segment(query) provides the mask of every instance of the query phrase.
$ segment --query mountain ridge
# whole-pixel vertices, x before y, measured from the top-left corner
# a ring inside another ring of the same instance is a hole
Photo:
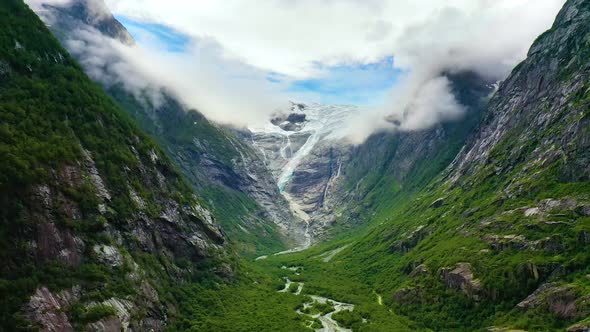
[[[2,154],[0,187],[2,244],[0,254],[4,263],[0,269],[0,325],[6,330],[31,329],[60,330],[86,329],[93,330],[125,328],[163,330],[177,303],[168,297],[166,288],[203,274],[214,280],[231,279],[234,273],[231,252],[227,251],[225,235],[174,166],[158,146],[146,135],[88,78],[37,17],[23,2],[10,0],[0,3],[2,32],[0,36],[0,62],[5,66],[0,81],[1,150]]]
[[[216,126],[197,112],[190,112],[169,93],[162,104],[153,105],[116,85],[95,85],[22,1],[12,0],[0,4],[0,21],[8,28],[0,31],[0,151],[4,157],[0,162],[0,255],[6,263],[0,269],[0,326],[7,329],[78,330],[108,330],[305,331],[327,329],[362,331],[556,331],[581,332],[590,330],[590,20],[590,0],[567,0],[551,28],[534,41],[527,56],[498,87],[472,72],[445,72],[454,96],[468,111],[462,121],[440,123],[423,131],[377,133],[359,146],[335,146],[321,140],[293,168],[282,169],[314,133],[306,133],[308,105],[294,103],[287,114],[276,114],[268,120],[276,131],[293,133],[288,138],[271,134],[256,138],[267,149],[250,143],[253,134]],[[284,209],[286,223],[292,223],[281,189],[324,229],[311,230],[319,241],[307,249],[283,251],[287,240],[278,238],[271,211]],[[80,8],[81,17],[51,28],[62,41],[75,22],[93,23]],[[275,159],[277,168],[267,167]]]

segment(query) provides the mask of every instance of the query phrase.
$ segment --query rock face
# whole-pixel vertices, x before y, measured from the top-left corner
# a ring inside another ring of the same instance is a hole
[[[40,326],[42,331],[53,332],[63,331],[68,332],[74,330],[65,311],[68,307],[79,300],[80,294],[80,287],[62,291],[58,294],[53,294],[45,286],[37,289],[30,299],[26,309],[26,315],[34,324]]]
[[[475,300],[479,299],[482,288],[481,282],[477,279],[475,279],[471,270],[471,265],[468,263],[459,263],[453,268],[441,268],[440,274],[448,288],[462,291],[467,296]]]
[[[146,91],[143,95],[126,90],[123,79],[115,74],[108,64],[101,68],[96,68],[93,63],[88,64],[86,59],[94,55],[86,52],[93,47],[105,48],[109,44],[94,45],[92,39],[78,32],[85,31],[100,32],[104,37],[114,38],[128,45],[133,45],[134,41],[127,31],[108,11],[102,0],[80,0],[67,3],[61,6],[44,6],[44,11],[39,12],[52,31],[83,65],[87,64],[86,69],[125,110],[150,134],[157,139],[194,187],[202,200],[221,217],[219,221],[234,241],[243,243],[242,247],[255,247],[247,253],[252,254],[259,250],[281,250],[287,243],[302,239],[303,228],[289,210],[289,205],[280,193],[261,156],[255,152],[248,139],[243,139],[243,134],[232,129],[224,128],[210,122],[196,110],[188,109],[164,88],[158,88],[154,91]],[[111,53],[114,65],[122,60],[115,49],[105,51]],[[289,119],[298,124],[306,119],[291,114],[285,120]],[[75,46],[81,41],[92,47],[81,49]],[[158,104],[148,97],[155,94],[160,96]],[[272,243],[272,248],[263,246],[267,243]],[[96,76],[96,70],[102,74]]]
[[[456,181],[463,175],[471,174],[493,161],[496,174],[508,173],[517,162],[528,166],[522,169],[523,174],[534,167],[545,167],[561,160],[568,160],[567,165],[562,174],[562,181],[588,181],[590,177],[590,165],[587,153],[590,143],[587,136],[590,120],[587,110],[588,80],[590,66],[588,40],[590,29],[588,22],[590,14],[587,1],[577,0],[567,2],[550,30],[538,38],[530,49],[527,59],[517,66],[507,80],[503,82],[491,101],[482,126],[477,136],[459,156],[452,180]],[[519,195],[520,183],[516,181],[506,192],[510,195]],[[533,152],[522,147],[521,142],[537,142]],[[552,135],[540,137],[540,133],[552,130]]]
[[[587,309],[582,309],[578,307],[579,295],[578,291],[574,285],[560,285],[553,283],[546,284],[543,284],[525,299],[517,304],[518,309],[529,310],[541,307],[547,308],[549,310],[558,317],[568,319],[579,317],[583,317],[587,313]]]
[[[334,219],[335,197],[338,197],[344,168],[347,163],[352,146],[344,142],[342,128],[346,120],[360,111],[353,106],[345,106],[310,104],[311,105],[291,103],[291,108],[274,116],[264,128],[250,128],[249,138],[272,174],[276,185],[290,202],[294,211],[304,219],[310,221],[310,232],[314,234],[330,226],[329,222]]]
[[[0,160],[1,177],[0,186],[0,234],[3,245],[0,251],[2,288],[0,326],[7,330],[37,328],[43,331],[96,330],[163,330],[176,304],[160,294],[164,285],[179,284],[195,273],[216,277],[231,277],[232,271],[227,265],[226,239],[212,214],[205,208],[162,150],[127,117],[84,73],[48,32],[43,23],[20,1],[0,2],[0,23],[13,28],[3,32],[5,45],[0,45],[0,49],[14,49],[14,40],[20,40],[18,52],[0,54],[14,68],[0,90],[3,128],[16,138],[2,143],[2,149],[12,157]],[[28,127],[24,128],[15,112],[27,108]],[[23,150],[22,141],[30,148]]]
[[[103,0],[75,0],[70,3],[68,2],[61,6],[59,4],[55,5],[43,4],[43,10],[39,14],[46,20],[50,20],[53,22],[58,22],[64,33],[80,28],[80,23],[85,25],[92,26],[108,37],[116,39],[127,45],[134,45],[135,41],[131,35],[120,22],[115,19],[107,7]]]

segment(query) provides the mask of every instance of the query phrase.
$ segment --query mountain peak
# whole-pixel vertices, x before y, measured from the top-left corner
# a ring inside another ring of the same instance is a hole
[[[112,14],[103,0],[73,0],[60,5],[54,5],[44,4],[43,7],[47,12],[43,14],[46,22],[51,25],[58,25],[65,31],[70,31],[81,25],[90,26],[96,29],[106,36],[116,39],[126,45],[135,45],[135,40],[127,30]]]

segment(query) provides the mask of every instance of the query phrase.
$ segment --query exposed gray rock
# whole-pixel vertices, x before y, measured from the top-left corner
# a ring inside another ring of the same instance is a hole
[[[400,304],[412,304],[419,303],[423,295],[421,289],[417,288],[405,288],[398,290],[394,293],[392,297],[394,301]]]
[[[107,201],[111,201],[111,196],[105,185],[103,180],[99,173],[95,163],[92,157],[90,152],[86,150],[83,150],[85,159],[84,165],[96,190],[99,197]]]
[[[590,205],[582,205],[584,206],[579,206],[576,210],[576,212],[583,216],[589,217],[590,215]]]
[[[146,205],[145,201],[138,195],[136,191],[131,188],[129,188],[129,195],[131,199],[139,209],[145,209]]]
[[[490,245],[493,250],[497,251],[501,251],[509,249],[521,250],[525,250],[530,249],[533,245],[522,235],[513,234],[507,235],[502,235],[486,234],[482,239]]]
[[[578,324],[575,324],[567,328],[566,332],[590,332],[590,323],[582,323]]]
[[[407,253],[413,248],[418,245],[418,243],[430,235],[434,231],[430,228],[426,228],[424,225],[420,225],[415,229],[407,234],[403,234],[401,239],[395,243],[391,248],[392,251],[398,251],[403,253]]]
[[[590,123],[588,116],[580,118],[580,114],[584,114],[586,106],[582,103],[575,103],[574,99],[584,94],[588,88],[587,83],[590,67],[590,63],[587,53],[587,36],[590,32],[588,24],[590,11],[578,9],[586,5],[584,0],[576,0],[567,2],[550,30],[538,38],[530,49],[527,59],[521,63],[501,85],[490,101],[489,107],[478,133],[456,159],[455,166],[449,179],[453,183],[470,178],[467,176],[488,165],[495,165],[497,175],[506,174],[512,170],[516,160],[521,165],[526,165],[522,172],[548,167],[564,160],[568,160],[560,173],[562,181],[587,181],[590,177],[590,165],[586,152],[590,147],[587,133]],[[525,193],[525,187],[518,180],[519,174],[512,174],[515,179],[505,191],[512,196],[517,196]],[[530,142],[534,140],[539,143],[534,151],[523,149],[521,142]],[[552,128],[560,128],[550,135],[541,137],[542,133],[549,132]],[[548,208],[556,203],[548,199],[544,204]],[[498,150],[494,149],[502,142],[506,144]],[[500,150],[503,155],[494,154]]]
[[[51,5],[43,4],[44,11],[39,12],[44,21],[52,25],[57,25],[65,31],[74,31],[81,28],[90,26],[99,31],[106,36],[116,39],[125,44],[130,46],[135,44],[134,39],[121,23],[114,18],[103,0],[79,0],[71,3]]]
[[[123,262],[123,257],[117,248],[107,245],[100,245],[96,244],[93,248],[94,253],[96,254],[100,262],[110,267],[115,267],[120,266]]]
[[[471,265],[468,263],[459,263],[453,268],[447,267],[441,268],[440,273],[441,278],[443,279],[448,288],[459,290],[469,297],[475,300],[479,300],[482,289],[481,282],[477,279],[475,279],[471,270]]]
[[[543,284],[525,299],[516,305],[517,307],[523,310],[529,310],[541,307],[546,307],[558,317],[570,319],[578,316],[580,313],[577,307],[578,293],[575,286],[571,285],[560,285],[556,283],[549,283],[547,284]]]
[[[429,272],[429,271],[428,267],[424,264],[420,264],[415,268],[414,269],[409,275],[411,278],[415,278],[421,276],[427,275]]]
[[[86,326],[86,329],[90,331],[129,331],[130,323],[132,314],[136,312],[137,308],[131,301],[115,298],[111,298],[100,303],[94,302],[89,303],[87,307],[91,308],[95,306],[100,305],[112,307],[115,311],[116,317],[107,317],[95,322],[91,323]]]
[[[444,198],[439,198],[433,202],[430,206],[432,208],[436,208],[441,207],[444,203]]]
[[[129,328],[124,328],[121,321],[118,317],[114,316],[110,316],[101,319],[96,322],[90,323],[85,326],[85,330],[89,332],[104,332],[129,331]]]
[[[57,294],[54,294],[45,287],[42,287],[37,289],[30,299],[25,309],[25,314],[31,322],[39,326],[41,331],[51,332],[74,331],[71,323],[65,312],[68,306],[78,301],[80,296],[80,287],[75,287],[68,290],[64,290]]]

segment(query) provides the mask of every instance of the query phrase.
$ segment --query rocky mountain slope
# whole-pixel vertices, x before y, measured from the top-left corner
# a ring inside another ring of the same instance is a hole
[[[341,239],[345,244],[334,264],[306,263],[307,270],[320,269],[334,280],[346,280],[371,287],[395,313],[404,315],[434,330],[474,330],[587,331],[590,326],[587,318],[590,314],[590,263],[588,235],[590,231],[588,158],[590,131],[590,2],[586,0],[568,0],[552,27],[535,41],[525,61],[515,68],[491,99],[475,134],[457,156],[452,164],[421,189],[410,195],[399,195],[388,185],[371,198],[377,208],[367,234]],[[319,280],[314,285],[309,279],[305,282],[330,294],[340,288]],[[403,168],[389,168],[380,174],[396,178],[404,175]],[[406,173],[410,182],[421,181],[413,172]],[[313,252],[307,259],[313,261]]]
[[[385,186],[383,174],[395,174],[385,182],[416,189],[417,185],[403,184],[408,179],[414,181],[420,172],[422,185],[448,165],[477,122],[481,111],[493,85],[472,73],[447,74],[457,98],[467,108],[467,114],[458,121],[441,124],[436,127],[418,132],[385,133],[376,135],[360,146],[354,146],[346,142],[342,128],[348,119],[361,111],[353,106],[291,104],[291,109],[276,114],[264,128],[249,128],[249,132],[238,132],[212,124],[196,111],[187,109],[170,93],[162,89],[160,101],[156,103],[149,99],[153,92],[136,93],[126,89],[120,77],[113,77],[109,63],[99,70],[109,74],[95,76],[109,94],[149,133],[159,141],[216,214],[224,228],[242,252],[253,255],[259,252],[278,251],[286,243],[292,246],[317,241],[342,230],[355,227],[374,210],[366,196],[377,191],[376,186]],[[72,41],[81,39],[79,31],[99,31],[101,35],[116,38],[126,44],[133,44],[133,40],[124,28],[112,16],[100,0],[75,1],[65,7],[45,6],[38,12],[55,33],[82,63],[90,56],[84,48],[81,52]],[[92,62],[87,69],[90,73],[97,71]],[[87,38],[83,42],[93,47],[92,41]],[[121,59],[112,59],[113,64]]]
[[[420,188],[450,164],[480,120],[481,114],[494,88],[494,82],[489,82],[472,72],[447,74],[456,98],[466,108],[466,114],[460,119],[439,124],[433,128],[412,132],[385,132],[374,135],[361,145],[353,145],[346,138],[345,125],[347,121],[362,111],[354,106],[346,106],[293,103],[290,110],[277,113],[264,128],[250,128],[252,144],[257,150],[273,174],[274,179],[284,195],[290,200],[292,205],[310,224],[309,232],[315,242],[346,229],[354,228],[367,219],[376,208],[371,198],[381,190],[388,190],[387,186],[397,186],[398,195],[406,195]]]
[[[324,220],[326,215],[320,216],[320,210],[330,215],[334,210],[326,210],[327,202],[332,196],[331,190],[340,179],[341,170],[348,160],[348,156],[352,146],[344,141],[345,135],[342,129],[348,119],[360,111],[353,106],[347,106],[293,103],[290,109],[275,114],[263,128],[249,128],[250,133],[245,135],[245,140],[251,140],[254,146],[266,165],[272,173],[273,179],[281,192],[290,203],[291,207],[299,217],[309,224],[308,233],[310,242],[313,237],[317,237],[317,230],[326,228]]]
[[[0,159],[0,256],[5,263],[0,269],[0,325],[10,330],[30,327],[31,322],[47,329],[140,330],[169,328],[180,330],[265,330],[308,331],[325,323],[354,330],[397,331],[590,331],[590,15],[590,0],[568,0],[550,29],[535,41],[527,57],[496,90],[473,72],[447,73],[457,100],[469,109],[463,121],[442,123],[428,130],[375,134],[359,147],[336,142],[335,130],[351,108],[299,104],[269,120],[269,127],[238,132],[212,125],[197,112],[188,112],[170,95],[157,107],[115,85],[103,86],[167,151],[162,153],[85,74],[20,2],[13,0],[1,4],[0,60],[0,150],[6,158]],[[210,205],[243,244],[253,240],[256,248],[278,248],[278,242],[266,242],[254,232],[266,228],[273,238],[272,213],[289,203],[302,219],[310,220],[312,236],[333,239],[301,252],[241,261],[235,270],[226,252],[228,241],[205,208]],[[190,177],[192,186],[185,183],[166,154]],[[67,19],[93,26],[75,10]],[[67,38],[56,24],[55,35]],[[337,301],[338,311],[326,299]],[[331,113],[329,120],[318,115]]]
[[[21,0],[9,0],[0,2],[0,149],[2,157],[0,161],[0,260],[0,325],[4,331],[38,329],[50,331],[90,330],[163,330],[176,311],[176,301],[169,293],[170,287],[197,278],[213,280],[232,277],[231,257],[226,254],[226,239],[214,219],[157,144],[140,130],[100,88],[94,85],[33,12]]]
[[[211,123],[196,110],[189,109],[163,87],[155,87],[156,92],[146,89],[141,93],[127,89],[123,78],[113,74],[118,63],[126,61],[113,50],[108,53],[114,58],[98,70],[106,74],[92,75],[132,118],[164,147],[171,159],[176,163],[207,205],[214,211],[224,229],[241,252],[248,255],[257,255],[280,250],[301,240],[303,228],[294,221],[294,217],[290,212],[287,201],[280,195],[275,183],[261,158],[248,143],[240,138],[236,131]],[[85,49],[80,50],[72,40],[84,42],[89,47],[96,47],[89,35],[97,34],[116,39],[127,45],[133,45],[134,41],[127,31],[112,15],[101,0],[80,0],[61,6],[43,6],[39,13],[54,34],[72,51],[73,55],[83,63],[90,56]],[[92,74],[97,70],[92,63],[84,68]],[[158,102],[153,102],[154,93],[160,96]],[[107,42],[99,47],[112,47]],[[79,31],[90,31],[84,35]]]

